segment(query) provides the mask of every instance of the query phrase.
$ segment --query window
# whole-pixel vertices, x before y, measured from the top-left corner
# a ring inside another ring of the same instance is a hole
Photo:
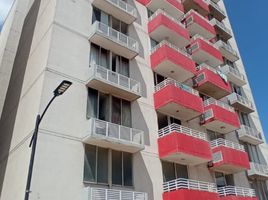
[[[249,127],[250,127],[250,124],[249,115],[245,113],[240,112],[239,114],[240,116],[240,120],[241,124],[245,125]]]
[[[109,184],[120,186],[133,186],[132,160],[132,154],[124,152],[116,151],[95,146],[91,145],[86,145],[85,148],[84,172],[84,181],[99,184],[104,184],[111,185]]]
[[[209,136],[211,141],[215,140],[220,138],[225,139],[225,138],[224,134],[222,134],[209,130],[207,130],[207,132]]]
[[[249,156],[249,158],[250,162],[261,163],[260,160],[258,151],[257,146],[249,144],[245,144],[244,147],[245,145],[245,149]]]
[[[158,117],[158,128],[160,129],[165,127],[174,123],[180,125],[181,125],[181,121],[178,119],[174,118],[170,116],[165,115],[160,113],[157,113]]]
[[[234,186],[234,179],[232,174],[230,175],[224,175],[223,173],[215,172],[215,176],[217,187],[232,186]]]
[[[97,45],[92,43],[91,45],[90,58],[90,66],[99,65],[103,67],[125,76],[129,77],[129,61],[128,59],[121,56],[119,56]]]
[[[103,93],[91,88],[88,88],[88,92],[87,111],[87,118],[95,118],[106,121],[125,126],[130,127],[132,126],[131,115],[131,102],[106,94]]]
[[[183,178],[188,179],[188,171],[187,166],[183,165],[181,165],[169,162],[162,162],[163,178],[164,182],[165,182],[173,180],[180,178]]]
[[[256,191],[257,196],[259,200],[268,200],[268,194],[267,185],[265,181],[259,180],[254,180],[254,182],[252,184],[253,187]]]
[[[241,96],[244,96],[242,94],[242,90],[240,86],[234,85],[236,84],[231,83],[232,91],[237,94]]]

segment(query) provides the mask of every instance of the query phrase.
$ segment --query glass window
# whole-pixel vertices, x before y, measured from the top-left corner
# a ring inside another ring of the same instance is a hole
[[[221,173],[215,172],[215,175],[217,187],[222,187],[226,186],[226,181],[223,173]]]
[[[93,23],[96,21],[101,21],[101,11],[98,9],[94,7],[93,7],[92,22]]]
[[[248,114],[240,112],[240,121],[242,124],[250,127],[250,122]]]
[[[84,167],[84,181],[92,182],[96,182],[96,147],[91,145],[86,145],[85,150]]]
[[[100,50],[99,46],[95,45],[96,44],[91,43],[90,56],[90,64],[94,65],[98,65],[99,63],[99,50]]]
[[[99,93],[99,115],[98,119],[106,121],[109,121],[110,112],[109,99],[109,95],[107,94]]]
[[[124,151],[123,156],[123,168],[124,184],[126,186],[133,186],[133,178],[132,165],[133,167],[132,160],[132,154],[128,153],[125,153]]]
[[[122,124],[123,126],[132,127],[131,114],[131,103],[128,101],[122,100]]]
[[[113,97],[112,98],[112,118],[111,122],[117,124],[121,124],[121,100],[119,98]]]
[[[108,185],[108,149],[106,149],[98,147],[97,158],[97,182],[100,183],[107,183]]]
[[[177,178],[183,178],[188,179],[188,171],[187,166],[183,165],[176,164],[175,167],[176,165],[176,174]]]
[[[87,109],[87,118],[97,118],[98,114],[98,91],[90,88],[88,88],[88,92]]]
[[[176,179],[175,171],[174,168],[174,164],[169,162],[162,162],[163,177],[164,181],[165,182],[170,181]]]
[[[122,185],[122,152],[116,151],[112,151],[112,184],[117,185]]]

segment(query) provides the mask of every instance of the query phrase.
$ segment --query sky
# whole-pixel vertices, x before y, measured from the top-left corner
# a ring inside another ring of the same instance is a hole
[[[225,4],[240,51],[241,56],[243,60],[250,83],[251,89],[252,89],[259,114],[262,121],[263,128],[267,139],[268,139],[268,92],[266,80],[268,81],[268,66],[266,63],[265,58],[268,58],[268,15],[267,11],[268,5],[268,0],[257,0],[253,3],[252,1],[238,0],[224,0]],[[8,12],[13,0],[0,0],[0,30],[3,22]]]

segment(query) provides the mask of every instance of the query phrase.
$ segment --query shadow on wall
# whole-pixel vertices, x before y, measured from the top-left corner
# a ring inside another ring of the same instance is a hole
[[[152,181],[148,172],[148,170],[145,164],[145,162],[141,154],[142,153],[136,153],[134,156],[134,183],[136,191],[145,192],[148,194],[148,198],[149,200],[153,200],[154,198],[153,189],[153,185]]]
[[[0,128],[1,132],[0,137],[0,153],[1,151],[0,162],[0,197],[2,192],[4,178],[6,170],[11,141],[17,113],[24,77],[32,43],[34,32],[39,11],[40,5],[41,0],[35,0],[32,5],[24,21],[24,22],[18,47],[15,58],[10,80],[6,97],[0,122]]]

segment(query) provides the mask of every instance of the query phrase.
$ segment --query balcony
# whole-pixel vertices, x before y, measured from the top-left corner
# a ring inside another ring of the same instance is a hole
[[[240,124],[239,119],[237,114],[232,107],[222,102],[211,98],[204,101],[204,107],[205,111],[202,118],[201,124],[208,129],[219,133],[226,134],[236,130],[240,128]]]
[[[166,77],[170,77],[174,79],[182,82],[188,79],[193,77],[195,75],[196,71],[195,67],[196,65],[195,63],[187,53],[166,41],[163,41],[160,43],[152,49],[150,58],[151,60],[151,66],[154,71]]]
[[[216,19],[220,21],[221,21],[226,18],[226,14],[224,10],[220,8],[220,6],[212,1],[211,0],[207,0],[209,1],[209,6],[210,12],[215,18]]]
[[[167,40],[176,46],[181,48],[187,46],[190,42],[190,37],[185,27],[182,23],[170,16],[165,12],[164,11],[159,9],[149,18],[148,29],[149,34],[151,38],[159,42],[164,41],[162,40]]]
[[[191,10],[192,9],[196,11],[203,16],[207,16],[208,15],[210,11],[209,8],[209,4],[208,0],[182,0],[185,10],[185,12],[187,12]]]
[[[244,146],[241,145],[230,141],[219,138],[219,139],[211,141],[211,145],[213,156],[213,164],[211,168],[215,171],[220,172],[227,174],[232,174],[243,171],[247,170],[250,168],[249,163],[249,159],[247,154],[244,149]]]
[[[268,180],[268,166],[266,165],[255,163],[251,162],[250,165],[250,169],[248,171],[248,176],[253,179],[255,179]]]
[[[192,119],[201,115],[203,111],[202,99],[199,97],[199,93],[188,86],[182,84],[174,80],[170,79],[167,79],[155,86],[154,101],[156,110],[164,114],[175,117],[182,120],[188,120]]]
[[[120,97],[129,101],[133,101],[141,97],[141,89],[140,82],[115,72],[107,69],[107,68],[98,65],[92,64],[91,64],[89,70],[90,68],[90,77],[88,81],[87,86],[103,92],[106,93],[110,93],[116,96],[120,96]]]
[[[91,27],[91,32],[89,38],[90,42],[92,42],[104,48],[112,51],[117,54],[129,59],[131,59],[138,55],[139,51],[139,46],[137,41],[126,35],[110,27],[103,23],[96,21]]]
[[[221,40],[220,40],[215,43],[215,46],[217,46],[221,53],[223,57],[224,57],[233,62],[237,61],[238,59],[239,61],[239,56],[237,52],[228,44],[227,44]]]
[[[215,3],[217,3],[221,0],[210,0],[213,1]]]
[[[231,88],[229,82],[225,80],[227,80],[228,79],[222,76],[225,74],[222,74],[215,69],[206,65],[207,64],[201,64],[199,67],[199,72],[198,70],[196,77],[192,80],[194,80],[194,85],[195,89],[202,93],[207,95],[216,99],[220,99],[226,96],[231,93]]]
[[[191,36],[197,35],[201,35],[203,37],[207,39],[211,39],[215,37],[216,37],[216,32],[212,24],[205,18],[195,11],[194,10],[190,10],[185,16],[184,20],[183,20]]]
[[[188,51],[190,51],[193,59],[196,63],[200,64],[205,63],[209,65],[209,66],[216,67],[222,64],[223,63],[223,59],[221,54],[217,47],[215,46],[207,40],[201,37],[201,36],[195,35],[197,36],[194,36],[190,46],[188,47]]]
[[[164,190],[163,196],[163,200],[214,200],[218,200],[218,195],[216,185],[213,183],[204,182],[200,181],[185,179],[181,178],[179,179],[178,179],[166,182],[163,184]]]
[[[258,145],[264,143],[261,132],[260,132],[257,130],[253,128],[243,125],[242,125],[240,129],[238,131],[239,140],[241,140],[241,141],[255,145]]]
[[[103,11],[128,24],[130,24],[134,22],[136,20],[137,16],[137,12],[136,8],[129,4],[121,0],[93,0],[92,4],[96,7]]]
[[[83,143],[95,145],[105,148],[109,148],[122,151],[133,153],[140,151],[144,149],[144,135],[143,131],[131,128],[116,124],[96,119],[93,118],[89,120],[90,127],[89,131],[83,139]]]
[[[218,20],[214,18],[215,19],[213,19],[210,21],[211,23],[214,27],[217,32],[222,39],[223,37],[225,41],[230,40],[228,39],[232,38],[232,33],[230,29],[226,27],[223,23],[218,21]]]
[[[178,19],[182,16],[184,15],[184,9],[183,5],[180,0],[149,0],[148,3],[146,3],[147,8],[154,12],[160,9],[164,10],[169,13],[168,14],[172,16],[173,18]]]
[[[111,199],[118,200],[148,200],[148,196],[147,193],[133,191],[127,190],[110,189],[93,187],[88,187],[86,188],[85,189],[85,200],[113,200]]]
[[[238,187],[230,186],[224,186],[226,187],[222,187],[218,188],[218,192],[220,197],[220,200],[259,200],[256,198],[256,194],[254,189]]]
[[[209,143],[206,138],[206,134],[177,124],[172,124],[158,131],[159,136],[158,143],[159,155],[161,159],[171,162],[178,163],[186,165],[197,165],[202,163],[206,163],[212,160],[212,155]]]
[[[232,93],[232,94],[228,96],[228,99],[231,105],[238,110],[239,110],[246,113],[251,113],[255,111],[255,109],[253,103],[249,100],[247,98],[235,93]]]
[[[224,65],[226,66],[221,67],[222,72],[226,75],[229,81],[237,85],[242,87],[243,86],[246,84],[247,84],[247,80],[246,80],[245,76],[236,69],[228,65]]]

